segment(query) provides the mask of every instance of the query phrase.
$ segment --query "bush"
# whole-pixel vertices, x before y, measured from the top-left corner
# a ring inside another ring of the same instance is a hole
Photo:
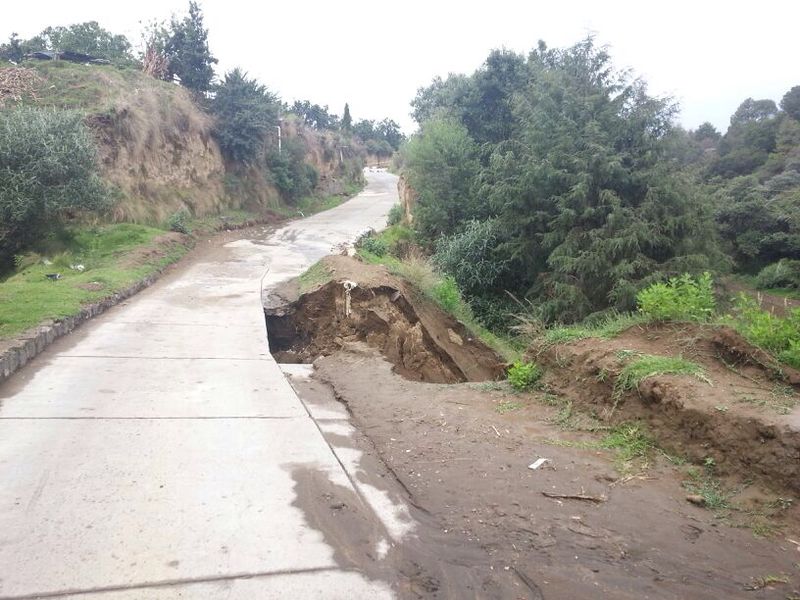
[[[800,368],[800,308],[792,310],[787,317],[779,317],[760,309],[756,301],[741,293],[736,302],[733,315],[726,319],[736,330],[752,343],[771,353],[781,361],[795,368]]]
[[[293,138],[286,138],[283,144],[283,149],[281,153],[274,149],[267,153],[266,163],[270,178],[287,202],[294,203],[299,199],[312,193],[318,182],[318,173],[312,165],[305,163],[305,148],[300,140]]]
[[[276,96],[268,91],[266,87],[249,78],[239,68],[226,73],[224,80],[216,86],[216,93],[210,104],[211,110],[215,117],[215,121],[213,133],[224,155],[230,160],[246,164],[253,164],[264,156],[266,138],[276,138],[280,104]]]
[[[168,221],[168,226],[171,231],[185,234],[189,234],[191,231],[189,225],[190,213],[185,209],[181,209],[171,215]]]
[[[508,370],[508,380],[512,387],[520,391],[530,389],[541,377],[543,373],[539,367],[534,363],[516,361]]]
[[[716,305],[713,290],[713,282],[710,274],[705,273],[696,278],[686,274],[678,278],[673,278],[665,283],[656,283],[641,291],[637,295],[637,302],[640,312],[650,318],[661,321],[670,320],[706,321],[713,315]]]
[[[758,288],[766,289],[771,288],[800,288],[800,260],[796,260],[784,259],[763,268],[756,277],[756,284]]]
[[[391,208],[388,214],[387,219],[387,224],[391,226],[399,224],[404,218],[404,210],[401,204],[394,204]]]
[[[461,232],[440,239],[436,246],[436,252],[433,257],[433,263],[441,270],[452,275],[466,293],[478,295],[492,289],[495,283],[504,271],[507,261],[498,259],[493,254],[498,242],[495,221],[473,221],[468,222]]]
[[[358,247],[376,256],[381,257],[385,256],[388,252],[388,245],[383,239],[373,236],[364,236],[359,242]]]
[[[0,110],[0,268],[11,266],[14,254],[27,245],[40,240],[53,230],[67,213],[98,210],[107,207],[111,201],[109,190],[98,176],[96,146],[80,115],[75,112],[26,108]]]
[[[458,310],[462,303],[461,295],[457,284],[455,280],[452,276],[446,275],[433,286],[432,293],[434,298],[445,310],[451,314]]]

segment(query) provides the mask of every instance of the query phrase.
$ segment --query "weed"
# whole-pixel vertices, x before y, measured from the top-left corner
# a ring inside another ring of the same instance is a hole
[[[446,275],[439,280],[433,287],[431,291],[433,297],[439,305],[451,314],[455,313],[463,303],[459,289],[455,280],[452,276]]]
[[[519,402],[507,400],[499,403],[495,409],[498,413],[503,414],[510,412],[515,411],[523,407],[523,404]]]
[[[780,415],[786,415],[792,412],[800,400],[795,392],[791,388],[778,384],[773,387],[768,396],[763,396],[759,397],[749,394],[737,394],[735,400],[740,403],[746,403],[763,410],[769,410]]]
[[[714,313],[715,307],[715,300],[713,290],[713,282],[709,272],[695,278],[687,273],[678,278],[673,278],[665,283],[656,283],[641,291],[637,295],[637,302],[640,313],[649,318],[659,321],[675,320],[682,321],[708,321]]]
[[[637,466],[641,469],[646,469],[650,462],[656,446],[653,439],[642,425],[637,423],[623,423],[613,428],[601,441],[599,445],[601,448],[614,450],[617,452],[618,470],[623,473],[630,472],[633,466]]]
[[[751,591],[756,591],[779,584],[789,584],[789,577],[785,575],[768,574],[763,576],[751,578],[751,583],[745,587],[746,590]]]
[[[321,262],[317,262],[299,276],[299,281],[300,293],[303,294],[330,280],[331,274],[327,267]]]
[[[508,380],[512,387],[520,391],[530,389],[542,376],[542,370],[535,363],[516,361],[508,370]]]
[[[724,488],[720,481],[714,477],[712,473],[708,469],[703,472],[695,468],[690,468],[688,471],[689,478],[683,482],[684,488],[691,493],[701,496],[705,507],[717,513],[729,510],[732,508],[730,501],[732,492]]]
[[[626,391],[637,389],[641,382],[651,377],[668,374],[693,376],[710,384],[702,367],[698,364],[679,357],[669,357],[650,355],[637,355],[634,359],[627,363],[619,375],[614,386],[613,397],[615,406]]]

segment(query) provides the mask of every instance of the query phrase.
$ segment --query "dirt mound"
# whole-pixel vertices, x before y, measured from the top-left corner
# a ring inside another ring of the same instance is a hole
[[[271,293],[265,311],[270,350],[279,362],[309,362],[361,341],[378,350],[394,365],[397,372],[408,379],[438,383],[491,380],[503,376],[505,366],[499,357],[458,322],[383,268],[363,264],[350,257],[326,257],[320,271],[325,280],[309,291],[301,291],[302,279],[282,286]]]
[[[729,329],[674,324],[633,327],[612,340],[589,339],[546,347],[536,353],[536,359],[547,367],[546,381],[557,392],[572,397],[602,420],[616,422],[634,419],[646,422],[661,446],[669,452],[694,462],[714,464],[719,473],[745,479],[757,478],[771,486],[800,491],[800,410],[796,391],[785,383],[798,381],[796,371],[778,369],[772,360]],[[620,378],[626,366],[643,355],[680,356],[701,365],[703,376],[658,375],[646,378],[629,391],[622,388]]]

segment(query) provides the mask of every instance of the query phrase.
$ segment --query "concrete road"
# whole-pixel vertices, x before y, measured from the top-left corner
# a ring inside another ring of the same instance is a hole
[[[330,482],[331,488],[352,492],[364,520],[376,524],[364,543],[375,544],[375,562],[412,527],[403,520],[404,508],[382,493],[364,494],[330,447],[268,352],[259,288],[298,274],[327,253],[369,227],[382,227],[388,210],[397,200],[395,176],[374,172],[364,193],[339,207],[252,239],[229,243],[112,310],[55,345],[0,387],[0,598],[78,598],[127,599],[218,598],[241,599],[290,598],[392,598],[391,577],[375,577],[354,565],[306,509],[311,499],[302,497],[309,472]]]

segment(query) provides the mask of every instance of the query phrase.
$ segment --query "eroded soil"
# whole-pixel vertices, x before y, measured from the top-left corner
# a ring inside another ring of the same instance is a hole
[[[343,403],[355,428],[346,436],[321,429],[336,452],[361,452],[360,477],[382,477],[414,511],[414,518],[423,524],[414,535],[393,547],[388,559],[405,583],[400,596],[412,598],[726,598],[800,598],[800,509],[795,498],[800,491],[800,411],[796,389],[800,374],[784,369],[729,330],[689,325],[636,327],[611,340],[590,339],[530,350],[530,356],[546,368],[539,390],[521,395],[497,379],[503,366],[499,358],[455,321],[384,270],[343,257],[327,258],[320,282],[293,282],[278,289],[266,311],[271,348],[279,362],[314,362],[314,377],[290,379],[307,406]],[[684,357],[703,366],[702,378],[665,375],[644,379],[638,387],[617,395],[614,385],[626,363],[646,354]],[[604,446],[603,440],[622,424],[634,424],[648,433],[648,450],[634,460],[621,460],[620,451]]]
[[[479,340],[474,338],[464,326],[423,298],[401,280],[392,276],[382,267],[367,265],[347,257],[333,255],[320,263],[324,279],[311,289],[302,293],[296,282],[283,285],[272,292],[265,310],[270,350],[279,362],[289,363],[294,362],[309,363],[319,356],[328,355],[355,342],[363,342],[381,352],[404,377],[415,380],[442,383],[496,379],[504,375],[505,366],[501,358]]]
[[[342,352],[316,360],[315,381],[292,382],[306,402],[322,401],[331,388],[348,409],[358,430],[366,434],[355,442],[378,459],[408,492],[410,502],[428,514],[444,536],[457,536],[484,549],[490,570],[515,572],[543,599],[593,598],[638,599],[794,598],[800,591],[800,552],[797,509],[789,508],[768,537],[757,537],[744,521],[732,527],[733,518],[686,502],[685,473],[663,459],[641,472],[622,477],[616,469],[613,451],[570,447],[595,440],[597,435],[559,428],[559,408],[547,406],[540,393],[517,395],[508,390],[473,384],[437,385],[404,380],[373,349],[363,348],[361,353]],[[545,497],[544,493],[597,497],[599,502]],[[535,471],[528,467],[539,457],[550,461]],[[473,597],[507,597],[487,589]],[[431,591],[411,597],[437,597]],[[438,559],[448,561],[446,547]]]
[[[531,357],[547,366],[545,379],[555,392],[571,399],[607,424],[634,419],[646,423],[662,447],[677,456],[699,464],[712,460],[717,474],[746,480],[757,479],[766,485],[791,495],[800,493],[800,400],[795,389],[800,377],[793,369],[779,366],[764,352],[752,346],[730,329],[690,324],[666,324],[634,327],[611,340],[587,339],[530,351]],[[681,356],[702,366],[703,377],[661,375],[646,379],[635,389],[623,394],[615,392],[618,377],[624,366],[643,354],[663,356]]]

